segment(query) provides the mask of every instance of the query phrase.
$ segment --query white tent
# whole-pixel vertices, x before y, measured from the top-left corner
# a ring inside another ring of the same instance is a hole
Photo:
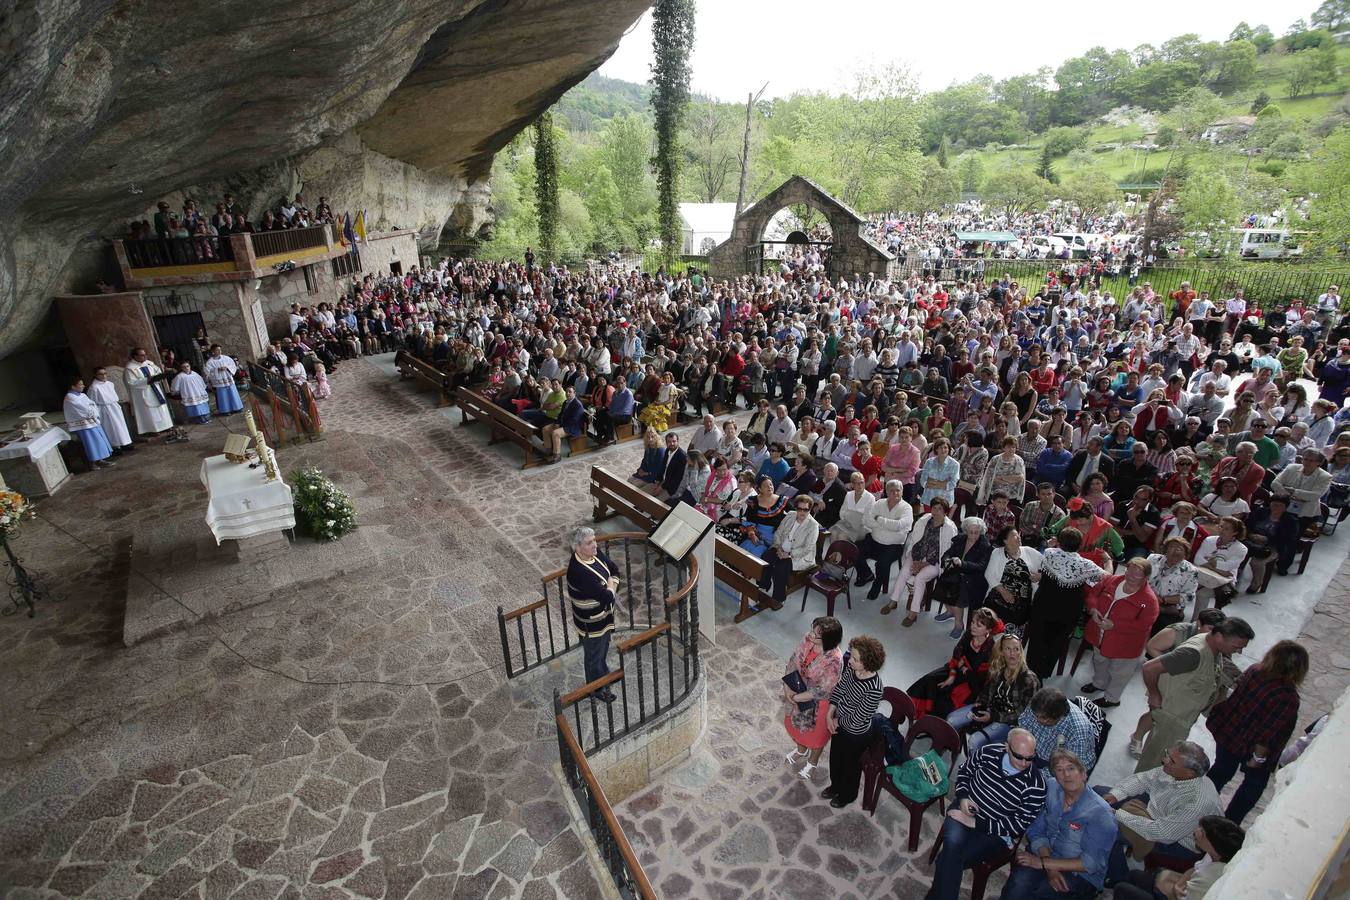
[[[681,253],[685,255],[707,255],[716,246],[730,237],[736,216],[735,203],[680,203],[678,209],[681,220],[682,242]]]

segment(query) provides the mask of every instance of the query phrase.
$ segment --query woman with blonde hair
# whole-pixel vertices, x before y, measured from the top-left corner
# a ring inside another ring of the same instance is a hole
[[[1003,741],[1040,687],[1040,680],[1029,668],[1026,661],[1021,630],[1015,626],[1006,626],[992,655],[984,687],[972,703],[956,709],[947,716],[948,723],[959,732],[966,731],[967,756],[972,759],[986,743]]]

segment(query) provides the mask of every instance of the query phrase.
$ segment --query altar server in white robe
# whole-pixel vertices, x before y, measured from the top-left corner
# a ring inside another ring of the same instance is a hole
[[[163,374],[162,367],[149,359],[147,351],[143,348],[136,348],[124,370],[124,383],[134,410],[138,433],[145,434],[158,434],[173,427],[173,418],[161,380],[152,380]]]
[[[99,406],[83,392],[85,386],[82,378],[76,377],[71,383],[63,404],[67,430],[74,434],[80,441],[87,459],[94,468],[106,468],[115,464],[107,460],[112,454],[112,448],[100,423]]]
[[[220,344],[211,344],[209,355],[204,364],[205,379],[214,392],[216,403],[217,415],[228,415],[242,410],[243,406],[234,379],[239,367],[232,358],[223,354]]]
[[[174,377],[171,387],[172,392],[180,398],[184,405],[187,418],[191,422],[203,424],[211,421],[209,399],[206,384],[201,376],[192,371],[191,362],[183,361],[180,365],[178,374]]]
[[[100,367],[95,372],[94,379],[89,385],[86,392],[98,407],[101,425],[108,440],[112,446],[114,455],[134,448],[125,417],[114,383],[108,379],[107,369]]]

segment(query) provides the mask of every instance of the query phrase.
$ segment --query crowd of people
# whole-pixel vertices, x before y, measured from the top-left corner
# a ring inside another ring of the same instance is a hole
[[[1006,280],[838,279],[807,271],[725,280],[597,267],[578,270],[505,261],[446,260],[434,269],[362,281],[343,305],[353,318],[350,352],[404,347],[443,368],[454,386],[472,385],[541,427],[612,440],[615,425],[633,422],[644,429],[645,453],[632,479],[650,492],[702,508],[723,535],[765,560],[764,603],[780,605],[792,574],[815,569],[853,578],[910,626],[932,606],[956,643],[946,663],[908,687],[916,707],[946,718],[966,746],[931,897],[954,897],[964,868],[1007,852],[1016,863],[1004,897],[1092,896],[1106,884],[1125,896],[1199,896],[1241,844],[1241,829],[1293,734],[1308,654],[1293,642],[1279,642],[1259,664],[1239,674],[1230,659],[1255,636],[1250,624],[1223,609],[1278,575],[1292,577],[1296,549],[1333,525],[1350,495],[1350,330],[1334,285],[1319,297],[1264,306],[1238,292],[1215,301],[1184,288],[1164,298],[1145,285],[1122,306],[1072,275],[1027,287]],[[874,636],[843,641],[841,624],[822,617],[789,663],[784,696],[793,768],[810,781],[828,744],[830,782],[824,793],[837,808],[856,800],[861,751],[873,737],[885,650]],[[582,537],[575,539],[568,586],[586,649],[588,681],[604,676],[615,570]],[[1121,783],[1085,791],[1111,709],[1141,683],[1150,707],[1127,738],[1138,772]],[[1093,675],[1074,699],[1044,684],[1077,633],[1091,650]],[[1213,760],[1187,736],[1204,713],[1220,750]],[[1217,792],[1240,773],[1244,782],[1224,809]],[[702,423],[682,437],[671,429],[684,416]],[[1172,863],[1156,880],[1138,867]]]

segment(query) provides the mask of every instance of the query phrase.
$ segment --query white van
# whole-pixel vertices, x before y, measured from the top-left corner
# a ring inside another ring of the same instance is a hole
[[[1092,251],[1100,240],[1100,236],[1084,233],[1058,233],[1054,236],[1060,240],[1070,249],[1072,258],[1084,259],[1090,256]]]
[[[1245,259],[1277,259],[1301,256],[1304,250],[1298,245],[1297,237],[1285,229],[1270,229],[1253,228],[1239,230],[1242,236],[1238,254]]]
[[[1065,241],[1058,236],[1036,235],[1024,240],[1024,244],[1030,251],[1031,256],[1039,258],[1059,258],[1067,245]]]

